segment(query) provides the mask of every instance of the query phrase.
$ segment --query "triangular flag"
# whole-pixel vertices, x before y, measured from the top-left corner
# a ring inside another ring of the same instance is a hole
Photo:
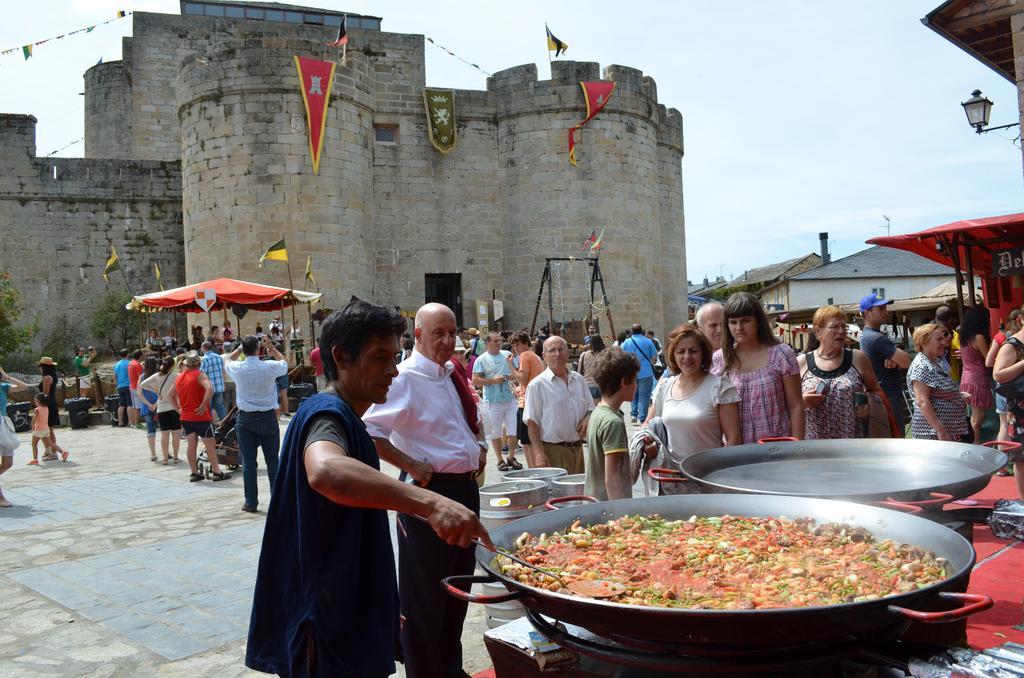
[[[265,260],[288,261],[285,239],[283,237],[280,241],[270,246],[260,258],[259,265],[262,269],[262,267]]]
[[[160,290],[164,292],[164,288],[161,281],[161,273],[158,264],[154,261],[154,271],[157,282]]]
[[[295,63],[299,79],[304,105],[306,110],[310,151],[314,174],[318,174],[319,165],[330,97],[336,67],[333,62],[320,61],[304,57],[294,56]]]
[[[29,44],[22,47],[23,55],[25,60],[27,60],[33,56],[33,45]]]
[[[126,12],[122,10],[118,10],[116,14],[118,19],[120,18],[124,18],[126,16]]]
[[[603,245],[603,240],[605,231],[605,227],[603,227],[600,236],[591,244],[590,249],[591,252],[599,252]]]
[[[111,255],[107,261],[102,275],[105,281],[109,281],[109,273],[120,269],[119,258],[113,245],[111,245]]]
[[[615,82],[606,81],[586,82],[581,80],[580,85],[583,90],[587,107],[587,116],[583,121],[569,129],[568,147],[569,151],[569,161],[576,167],[575,146],[575,131],[581,128],[601,111],[610,99],[615,87]]]
[[[307,257],[305,273],[305,279],[311,282],[315,287],[316,283],[313,274],[311,264],[311,255]]]
[[[555,51],[555,57],[559,56],[567,51],[568,45],[557,38],[545,24],[545,27],[547,36],[548,50],[551,51]]]
[[[596,230],[592,230],[592,231],[588,238],[581,243],[580,244],[580,250],[586,250],[590,249],[593,244],[596,240]]]

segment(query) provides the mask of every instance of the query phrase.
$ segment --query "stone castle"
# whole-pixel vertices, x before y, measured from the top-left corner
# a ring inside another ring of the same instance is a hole
[[[228,4],[209,0],[205,3],[182,3],[182,15],[134,13],[132,37],[123,38],[123,60],[95,65],[85,73],[85,158],[43,158],[36,156],[34,116],[0,114],[0,271],[9,271],[42,335],[60,314],[84,329],[91,308],[108,287],[124,287],[120,272],[105,282],[100,273],[113,243],[135,293],[156,291],[153,263],[159,263],[165,288],[223,276],[287,286],[283,263],[256,264],[265,247],[285,236],[296,286],[301,287],[307,254],[328,307],[337,308],[353,295],[410,311],[433,298],[457,307],[462,325],[477,325],[475,300],[502,300],[505,328],[530,326],[546,257],[582,256],[579,244],[594,230],[607,229],[600,261],[617,330],[638,321],[662,333],[687,317],[682,171],[682,115],[658,103],[655,81],[631,67],[556,60],[551,80],[539,81],[535,64],[506,69],[488,78],[486,91],[455,90],[458,145],[447,156],[436,151],[429,141],[422,92],[425,83],[424,36],[381,32],[380,22],[350,14],[347,60],[336,69],[318,176],[313,174],[303,105],[293,55],[340,62],[340,49],[328,45],[338,29],[316,24],[263,20],[203,15],[203,7]],[[589,309],[589,269],[584,263],[556,264],[551,292],[556,321],[585,318]],[[568,164],[567,130],[586,116],[579,80],[614,79],[617,87],[606,108],[577,135],[578,168]],[[230,2],[263,12],[282,5]],[[547,291],[537,326],[546,322]]]

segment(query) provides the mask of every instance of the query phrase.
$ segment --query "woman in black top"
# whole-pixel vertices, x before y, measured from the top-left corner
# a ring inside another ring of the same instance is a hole
[[[56,397],[58,375],[55,362],[49,357],[43,357],[38,361],[42,377],[39,387],[40,392],[47,398],[49,437],[52,451],[48,456],[44,454],[44,460],[49,461],[57,458],[55,453],[63,455],[66,451],[57,444],[54,427],[60,425],[60,419]]]

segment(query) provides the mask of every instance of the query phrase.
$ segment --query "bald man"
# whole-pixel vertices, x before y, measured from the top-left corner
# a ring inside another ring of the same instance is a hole
[[[552,466],[565,469],[569,474],[585,473],[583,442],[587,435],[587,426],[594,403],[585,379],[578,373],[567,369],[569,354],[565,340],[558,336],[551,336],[543,343],[543,358],[547,368],[531,381],[526,391],[523,419],[527,426],[536,462],[543,466]]]
[[[722,346],[722,341],[724,333],[724,307],[718,301],[708,301],[698,309],[695,315],[695,319],[698,329],[703,333],[710,343],[713,351],[719,350]]]
[[[384,404],[373,404],[362,418],[381,458],[398,467],[417,484],[463,505],[479,515],[479,495],[475,477],[484,471],[487,448],[482,439],[479,419],[470,422],[470,410],[476,416],[475,406],[466,408],[465,399],[472,399],[463,373],[461,386],[451,360],[457,339],[455,314],[445,305],[433,303],[421,307],[415,317],[415,346],[410,357],[400,363]],[[445,594],[439,583],[444,577],[474,573],[474,549],[448,545],[426,524],[399,516],[399,592],[401,612],[405,618],[401,638],[406,674],[410,678],[463,677],[461,635],[468,604]]]

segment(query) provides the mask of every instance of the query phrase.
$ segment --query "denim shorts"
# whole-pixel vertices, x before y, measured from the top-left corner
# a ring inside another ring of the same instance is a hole
[[[275,379],[276,386],[278,391],[285,390],[289,387],[289,379],[287,373]]]

